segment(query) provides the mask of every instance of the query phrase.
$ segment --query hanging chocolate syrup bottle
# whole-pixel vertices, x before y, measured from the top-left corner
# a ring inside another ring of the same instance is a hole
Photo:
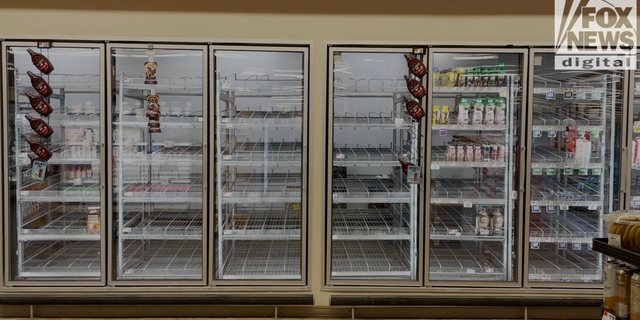
[[[40,119],[37,119],[32,117],[28,115],[24,116],[30,123],[32,129],[39,135],[46,138],[52,135],[54,131],[53,130],[47,123]]]
[[[420,99],[424,96],[426,92],[424,88],[420,82],[414,79],[409,78],[409,76],[405,75],[404,77],[407,83],[407,87],[409,91],[415,98]]]
[[[47,116],[53,112],[53,111],[52,107],[48,104],[46,100],[41,97],[36,96],[28,92],[24,93],[29,99],[31,107],[40,114],[44,116]]]
[[[45,145],[32,139],[28,138],[26,138],[26,140],[29,145],[31,150],[40,158],[45,161],[48,161],[52,156],[52,154]]]
[[[402,159],[397,160],[399,161],[402,167],[402,170],[405,175],[407,175],[408,171],[408,169],[410,166],[414,166],[414,164],[406,161]]]
[[[407,54],[404,55],[407,61],[410,72],[416,76],[416,77],[421,78],[426,74],[426,68],[422,62],[418,59],[414,57],[407,53]]]
[[[414,100],[410,99],[405,96],[403,96],[406,105],[406,109],[409,113],[415,120],[419,120],[425,116],[424,110],[420,104]]]
[[[36,89],[37,92],[43,96],[47,96],[52,95],[53,91],[49,85],[43,78],[36,75],[32,72],[27,70],[27,74],[30,76],[32,85],[34,89]]]
[[[40,161],[44,162],[46,160],[41,159],[38,157],[34,155],[30,154],[28,154],[28,158],[29,158],[31,162],[31,166],[33,166],[34,161]],[[48,177],[51,173],[51,170],[49,165],[48,164],[46,170],[46,174]]]
[[[50,74],[54,69],[53,65],[51,63],[45,56],[30,49],[27,49],[27,50],[31,57],[32,62],[36,68],[45,74]]]

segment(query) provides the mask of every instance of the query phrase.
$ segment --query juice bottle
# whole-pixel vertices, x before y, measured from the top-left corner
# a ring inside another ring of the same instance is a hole
[[[627,318],[629,309],[631,288],[631,278],[634,272],[632,269],[628,267],[622,268],[617,270],[616,275],[616,291],[615,312],[618,317]]]
[[[52,113],[53,110],[51,106],[42,98],[34,95],[26,91],[25,95],[29,98],[31,107],[37,112],[43,116],[47,116]]]
[[[620,264],[614,261],[610,261],[605,265],[604,270],[604,300],[603,304],[606,309],[612,310],[615,308],[616,290],[616,271]]]
[[[53,65],[51,63],[45,56],[30,49],[27,49],[27,50],[31,57],[32,62],[36,68],[45,74],[50,74],[54,69]]]
[[[632,275],[631,281],[630,305],[629,309],[630,320],[640,320],[640,273],[637,272]]]
[[[436,124],[439,122],[441,115],[440,107],[437,105],[435,106],[434,107],[432,113],[432,124]]]

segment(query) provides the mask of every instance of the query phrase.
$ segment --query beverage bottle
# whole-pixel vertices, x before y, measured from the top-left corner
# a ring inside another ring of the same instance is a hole
[[[52,156],[52,154],[45,145],[32,139],[28,138],[26,138],[27,143],[29,144],[30,148],[37,156],[45,161],[48,161]]]
[[[43,120],[34,118],[28,115],[24,116],[30,123],[32,129],[39,135],[46,138],[50,136],[54,132],[52,128],[45,122]]]
[[[51,63],[45,56],[30,49],[27,49],[27,50],[31,57],[32,62],[36,68],[45,74],[50,74],[54,69],[53,65]]]
[[[410,72],[416,76],[416,77],[421,78],[426,74],[426,69],[423,63],[418,59],[414,57],[409,54],[404,55],[407,61]]]
[[[27,74],[30,76],[32,85],[37,92],[43,96],[47,96],[52,95],[53,91],[47,82],[41,77],[36,75],[32,72],[27,70]]]
[[[425,116],[424,110],[423,109],[421,105],[417,102],[413,100],[406,97],[403,97],[405,101],[406,107],[406,109],[408,112],[414,119],[419,120]]]
[[[40,114],[44,116],[47,116],[52,113],[53,110],[51,106],[42,98],[34,95],[28,92],[24,94],[29,98],[31,107]]]
[[[640,320],[640,273],[637,272],[632,276],[631,281],[630,306],[628,311],[630,315],[629,318],[631,320]]]
[[[406,74],[404,77],[407,83],[407,87],[409,91],[415,98],[420,99],[424,96],[426,92],[424,88],[420,82],[414,79],[409,78]]]
[[[414,166],[414,164],[406,161],[402,159],[397,160],[399,161],[402,166],[402,170],[405,175],[407,175],[408,171],[408,169],[410,166]]]
[[[620,264],[614,261],[609,261],[604,268],[604,297],[603,306],[608,309],[614,310],[615,306],[616,292],[616,271]]]

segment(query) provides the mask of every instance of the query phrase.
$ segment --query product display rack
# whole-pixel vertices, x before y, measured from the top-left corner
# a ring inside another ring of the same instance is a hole
[[[301,258],[306,251],[304,247],[306,231],[307,121],[307,49],[299,48],[222,47],[213,49],[212,54],[214,60],[216,103],[216,152],[217,156],[216,175],[217,186],[216,199],[217,219],[213,228],[217,230],[214,281],[242,283],[298,284],[305,279],[305,261]]]
[[[329,224],[327,242],[328,253],[327,276],[328,283],[387,284],[410,285],[419,279],[418,220],[420,185],[408,183],[399,159],[419,166],[421,162],[421,144],[420,133],[424,130],[423,125],[407,112],[404,99],[411,97],[404,76],[409,76],[425,85],[425,81],[410,74],[404,54],[412,54],[419,59],[425,57],[423,50],[414,51],[404,48],[388,49],[331,48],[330,93],[328,132],[328,152],[331,156],[328,160],[328,195],[327,204],[331,209],[327,219]],[[376,64],[367,65],[367,61],[384,62],[387,67],[383,68]],[[424,106],[424,99],[415,100]],[[349,70],[347,75],[340,70]]]
[[[627,131],[621,134],[626,135],[627,143],[628,155],[626,160],[629,161],[629,166],[623,169],[627,172],[631,172],[629,176],[625,175],[628,181],[625,181],[625,188],[628,194],[625,208],[637,210],[640,209],[640,161],[636,156],[636,150],[640,150],[640,121],[640,73],[635,69],[630,72],[628,91],[628,106],[626,111],[627,127]],[[640,65],[640,60],[637,61],[638,65]],[[639,141],[636,145],[635,141]]]
[[[530,70],[533,89],[529,96],[532,103],[530,126],[531,145],[529,151],[529,156],[527,207],[528,214],[526,255],[525,284],[529,286],[573,286],[591,286],[602,281],[602,254],[591,251],[593,244],[592,239],[601,236],[603,225],[600,216],[613,210],[616,204],[614,171],[617,165],[617,152],[613,142],[616,138],[615,127],[619,120],[617,113],[622,110],[621,97],[621,75],[615,73],[570,71],[560,73],[553,69],[555,54],[541,50],[530,54],[538,63]]]
[[[2,59],[7,65],[3,76],[4,90],[5,147],[8,175],[4,188],[9,196],[5,202],[4,212],[14,212],[5,216],[6,235],[5,257],[11,267],[5,269],[6,283],[12,286],[34,285],[100,285],[105,282],[103,271],[106,258],[104,253],[105,239],[103,212],[104,204],[100,193],[104,188],[101,161],[103,135],[101,131],[104,82],[101,74],[104,49],[100,45],[59,43],[6,43],[2,46]],[[30,138],[40,143],[53,154],[45,163],[47,169],[34,174],[29,156],[35,156],[24,138]],[[41,116],[31,106],[26,92],[42,98],[54,110],[47,116]],[[39,71],[33,63],[27,49],[46,57],[55,68],[48,74]],[[47,139],[40,136],[32,128],[26,116],[42,120],[54,131]],[[33,86],[27,70],[46,81],[53,92],[48,96],[39,94]],[[76,59],[75,65],[69,64],[69,59]],[[89,218],[90,207],[96,213]]]
[[[522,101],[522,76],[525,65],[524,52],[520,50],[486,51],[478,50],[434,49],[431,56],[429,77],[431,81],[428,125],[431,129],[428,141],[428,192],[430,208],[428,222],[428,281],[439,285],[449,283],[484,286],[488,282],[517,283],[517,222],[520,215],[517,204],[519,173],[516,169],[519,165],[517,156],[520,133],[520,113],[523,108]],[[494,119],[488,118],[484,107],[491,101],[503,103],[502,119],[498,123],[495,110],[489,112]],[[478,119],[474,119],[474,101],[482,99],[482,110]],[[487,226],[480,225],[478,213],[482,211],[486,212]],[[463,102],[462,98],[467,98],[469,109],[460,108]],[[464,152],[461,159],[456,152],[460,145]],[[504,150],[500,152],[493,152],[494,145]],[[492,221],[496,210],[501,214],[494,217],[499,220]],[[447,119],[442,120],[446,105]],[[473,150],[471,154],[465,153],[469,146]],[[473,81],[475,76],[479,83],[466,82]],[[485,77],[492,80],[484,82]]]
[[[186,285],[206,283],[204,234],[206,219],[203,209],[206,186],[207,149],[206,94],[206,46],[183,46],[153,45],[149,47],[114,45],[107,48],[110,54],[109,69],[113,69],[110,105],[111,127],[108,134],[111,144],[112,199],[114,232],[112,236],[114,262],[110,274],[114,283],[121,285],[136,285],[142,283],[178,282]],[[157,116],[150,110],[158,110]]]

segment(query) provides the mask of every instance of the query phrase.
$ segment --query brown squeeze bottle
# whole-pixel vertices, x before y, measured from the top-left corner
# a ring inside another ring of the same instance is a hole
[[[408,98],[405,95],[404,99],[406,104],[406,108],[409,113],[414,119],[419,120],[425,116],[424,110],[423,109],[419,103],[413,100]]]
[[[27,50],[31,57],[32,62],[36,68],[45,74],[50,74],[54,69],[53,65],[51,63],[45,56],[30,49],[27,49]]]
[[[407,175],[408,171],[408,169],[410,166],[414,166],[414,164],[406,161],[402,159],[397,160],[400,162],[402,166],[402,170],[405,175]]]
[[[48,161],[52,156],[52,154],[47,148],[44,144],[40,143],[29,138],[26,138],[27,143],[29,144],[30,148],[37,156],[45,161]]]
[[[41,159],[34,155],[30,154],[28,154],[28,158],[29,158],[31,162],[31,166],[33,166],[33,162],[36,161],[40,161],[44,162],[46,160]],[[50,168],[47,164],[46,173],[46,175],[50,175],[51,171],[50,172]]]
[[[32,85],[37,92],[43,96],[47,96],[52,95],[53,91],[49,85],[43,78],[36,75],[32,72],[27,70],[27,74],[30,76]]]
[[[51,106],[42,98],[34,95],[28,92],[24,94],[29,98],[31,107],[40,114],[44,116],[47,116],[53,112],[53,110]]]
[[[406,74],[404,77],[407,83],[407,87],[409,91],[414,97],[418,99],[422,98],[425,94],[425,90],[421,83],[419,81],[409,78]]]
[[[416,77],[421,78],[426,74],[426,69],[423,63],[418,59],[413,57],[409,54],[408,53],[404,55],[408,63],[408,65],[410,72],[416,76]]]
[[[52,128],[45,122],[43,120],[34,118],[28,115],[24,116],[30,123],[32,129],[39,135],[46,138],[50,136],[54,132]]]

